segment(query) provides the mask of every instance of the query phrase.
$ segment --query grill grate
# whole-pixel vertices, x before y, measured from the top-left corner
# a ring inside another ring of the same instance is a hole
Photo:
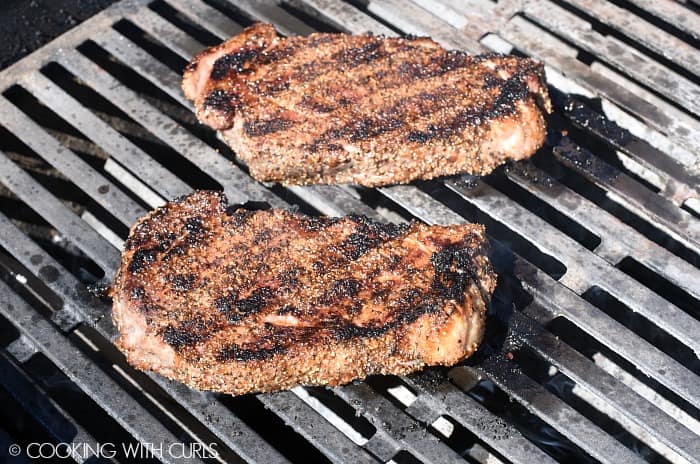
[[[70,388],[90,399],[132,439],[151,443],[214,442],[223,460],[258,462],[326,460],[336,462],[548,462],[564,460],[611,462],[697,462],[700,455],[700,341],[700,197],[698,193],[700,140],[699,16],[694,6],[670,2],[584,0],[461,2],[459,6],[445,0],[295,1],[123,0],[0,73],[0,125],[6,135],[0,143],[0,265],[0,324],[11,333],[0,356],[0,386],[55,441],[81,443],[104,441],[97,418],[92,424],[65,403],[31,364],[40,357],[69,379]],[[493,259],[502,281],[490,309],[487,339],[476,358],[450,370],[430,369],[414,376],[377,378],[334,389],[298,388],[288,392],[235,398],[194,391],[154,375],[134,372],[111,344],[115,336],[107,303],[93,298],[84,283],[113,276],[127,229],[145,211],[194,188],[223,188],[232,203],[263,202],[281,208],[295,203],[307,212],[339,215],[354,212],[397,222],[415,217],[428,223],[486,222],[494,244]],[[546,147],[531,162],[507,167],[484,179],[465,177],[369,190],[345,186],[271,187],[254,182],[212,132],[197,125],[179,87],[179,68],[199,49],[236,33],[253,20],[272,21],[283,34],[304,34],[317,30],[430,35],[446,46],[476,52],[490,49],[544,58],[556,109]]]

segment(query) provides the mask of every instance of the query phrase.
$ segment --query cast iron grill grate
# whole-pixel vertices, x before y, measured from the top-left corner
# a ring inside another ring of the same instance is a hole
[[[700,89],[699,16],[694,6],[670,2],[553,0],[450,3],[444,0],[298,1],[123,0],[0,74],[0,312],[2,316],[1,395],[16,425],[0,434],[3,444],[41,439],[63,442],[215,443],[222,460],[260,462],[553,462],[697,462],[700,452],[700,320],[700,198],[698,194]],[[196,392],[162,378],[133,371],[110,343],[115,334],[107,303],[93,298],[84,285],[110,278],[118,264],[120,247],[130,225],[147,210],[195,188],[223,188],[232,203],[260,202],[281,207],[295,204],[309,213],[337,215],[354,212],[396,222],[416,218],[428,223],[485,222],[494,244],[492,256],[502,281],[490,309],[487,338],[478,356],[453,369],[432,369],[406,378],[378,377],[335,389],[312,388],[236,398]],[[466,177],[384,188],[264,186],[251,179],[213,132],[197,124],[179,88],[181,66],[197,51],[236,33],[254,20],[272,21],[283,34],[306,34],[315,30],[430,35],[446,46],[476,52],[489,49],[530,55],[545,60],[556,112],[551,119],[547,146],[529,162],[506,167],[483,179]]]

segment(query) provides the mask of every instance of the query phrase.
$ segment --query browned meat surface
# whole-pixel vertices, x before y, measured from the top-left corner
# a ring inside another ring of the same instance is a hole
[[[505,161],[527,158],[543,144],[546,132],[543,112],[551,110],[541,63],[525,58],[493,54],[473,56],[457,51],[447,51],[428,38],[388,38],[376,36],[319,33],[304,37],[280,38],[269,24],[256,24],[220,45],[200,52],[184,70],[183,89],[186,97],[194,101],[200,121],[218,130],[257,180],[290,184],[347,183],[374,186],[462,173],[486,174]]]
[[[482,225],[427,226],[417,223],[401,226],[374,222],[358,215],[340,218],[312,217],[284,210],[252,211],[228,208],[223,194],[201,191],[163,206],[139,221],[131,230],[113,288],[113,316],[120,333],[118,344],[130,363],[140,369],[154,371],[195,388],[237,394],[284,389],[299,385],[337,385],[372,374],[406,374],[427,365],[453,364],[472,354],[478,348],[484,329],[485,307],[497,283],[484,251],[487,243]]]

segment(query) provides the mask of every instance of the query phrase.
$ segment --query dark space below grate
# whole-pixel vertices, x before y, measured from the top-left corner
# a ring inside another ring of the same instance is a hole
[[[413,0],[249,2],[162,0],[126,0],[107,10],[0,74],[0,343],[0,398],[6,406],[0,430],[2,453],[15,441],[25,447],[30,441],[214,443],[223,461],[278,462],[551,462],[697,462],[700,416],[698,382],[698,305],[700,301],[698,194],[698,112],[697,43],[687,30],[700,16],[680,3],[668,8],[688,16],[682,25],[669,20],[669,12],[644,0],[630,0],[581,14],[581,0],[530,2],[522,7],[504,1],[459,7],[442,0]],[[109,316],[109,305],[86,292],[86,285],[107,282],[119,261],[119,248],[131,223],[148,209],[194,188],[224,189],[232,203],[296,205],[309,214],[361,213],[392,222],[416,218],[429,223],[484,222],[494,245],[490,255],[501,280],[490,308],[485,341],[476,355],[453,369],[431,369],[403,378],[378,376],[337,389],[301,388],[275,394],[232,397],[200,393],[130,368],[111,342],[115,334]],[[483,179],[466,176],[387,188],[264,186],[253,181],[231,151],[212,132],[197,123],[179,91],[179,72],[192,54],[259,19],[273,22],[283,34],[329,31],[429,34],[447,46],[477,52],[487,47],[545,59],[556,110],[550,119],[547,145],[529,162],[510,165]],[[641,26],[662,43],[684,43],[662,59],[648,42],[634,42]],[[690,98],[683,105],[663,85],[669,80]],[[623,24],[616,8],[630,8],[628,22]],[[668,64],[665,82],[652,72]],[[629,63],[638,53],[647,53],[641,62]],[[592,19],[592,34],[583,32]]]

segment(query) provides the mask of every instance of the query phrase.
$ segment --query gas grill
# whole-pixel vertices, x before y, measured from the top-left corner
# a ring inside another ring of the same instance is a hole
[[[0,339],[1,454],[13,443],[25,448],[32,442],[69,443],[99,450],[99,443],[156,444],[151,460],[167,462],[464,462],[700,462],[700,15],[694,2],[619,0],[448,1],[444,0],[296,0],[288,2],[257,0],[122,0],[0,73]],[[337,388],[300,388],[278,393],[235,397],[194,391],[158,376],[134,371],[115,347],[109,302],[92,295],[86,285],[105,284],[114,275],[129,226],[145,212],[171,198],[202,188],[224,189],[231,204],[296,206],[311,214],[341,215],[355,213],[396,222],[417,219],[433,225],[477,221],[487,225],[500,285],[490,306],[485,341],[476,356],[451,369],[431,368],[407,377],[376,377]],[[285,35],[330,31],[428,35],[447,47],[477,53],[491,50],[532,56],[545,62],[554,106],[546,145],[531,161],[509,165],[484,178],[466,176],[376,189],[336,186],[285,187],[256,183],[214,132],[198,124],[180,90],[180,71],[193,54],[238,32],[254,21],[272,22]],[[205,444],[211,455],[173,453],[173,444]],[[97,462],[105,456],[87,456],[77,446],[73,460]]]

